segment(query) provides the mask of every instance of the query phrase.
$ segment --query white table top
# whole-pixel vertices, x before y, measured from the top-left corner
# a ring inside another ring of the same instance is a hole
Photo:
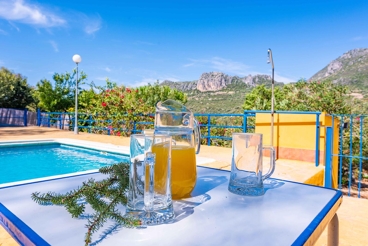
[[[300,245],[306,242],[315,229],[319,227],[321,222],[325,216],[341,199],[342,195],[340,191],[296,183],[280,180],[269,179],[266,185],[266,194],[259,197],[250,197],[234,195],[227,190],[230,172],[198,167],[198,177],[195,189],[192,193],[192,198],[174,202],[174,208],[176,216],[174,223],[154,226],[142,229],[129,229],[120,227],[111,223],[95,234],[92,240],[93,244],[104,245],[293,245]],[[87,219],[73,219],[62,206],[41,206],[32,201],[30,195],[34,191],[45,192],[50,191],[65,192],[77,187],[84,181],[90,178],[100,179],[105,176],[97,173],[42,182],[0,189],[0,217],[0,221],[8,224],[11,231],[18,235],[21,240],[34,240],[36,245],[84,245]]]

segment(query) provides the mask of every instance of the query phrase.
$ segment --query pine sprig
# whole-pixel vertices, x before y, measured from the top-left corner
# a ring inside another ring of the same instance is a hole
[[[82,183],[82,186],[75,189],[64,194],[60,194],[53,192],[49,192],[42,194],[39,192],[35,192],[31,194],[32,200],[41,205],[58,205],[65,206],[66,210],[70,213],[73,218],[79,218],[85,211],[85,204],[87,203],[93,208],[94,212],[88,220],[87,226],[87,231],[85,237],[85,246],[91,243],[92,235],[101,228],[108,219],[113,220],[125,227],[134,227],[140,225],[140,221],[136,219],[122,215],[116,207],[120,204],[126,205],[127,201],[126,195],[129,187],[129,163],[121,163],[113,165],[100,168],[99,170],[101,174],[109,175],[108,178],[98,181],[91,179]]]

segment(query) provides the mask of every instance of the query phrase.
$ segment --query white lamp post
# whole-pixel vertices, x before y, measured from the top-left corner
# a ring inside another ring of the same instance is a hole
[[[273,137],[274,139],[274,64],[273,60],[272,51],[271,49],[268,49],[268,59],[267,63],[271,63],[272,67],[272,80],[271,93],[272,91],[271,100],[271,146],[275,145],[274,144]]]
[[[77,67],[77,76],[75,88],[75,117],[74,130],[74,134],[78,134],[78,65],[81,61],[82,60],[80,55],[76,54],[72,57],[72,60],[76,63]]]

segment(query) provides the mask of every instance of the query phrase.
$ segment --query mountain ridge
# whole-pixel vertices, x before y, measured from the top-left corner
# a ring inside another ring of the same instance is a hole
[[[323,80],[330,79],[333,83],[337,83],[349,86],[352,90],[360,90],[368,92],[368,48],[356,48],[358,49],[353,49],[346,52],[342,55],[332,61],[319,71],[308,80]]]
[[[224,89],[228,87],[229,85],[234,84],[242,85],[245,87],[253,87],[259,84],[266,84],[271,83],[271,76],[267,75],[257,74],[259,75],[250,75],[242,77],[228,75],[224,73],[220,72],[204,72],[198,80],[191,81],[175,82],[167,80],[163,81],[160,85],[165,85],[170,87],[184,92],[194,90],[201,92],[214,91],[219,91]],[[275,83],[280,83],[275,81]]]
[[[220,113],[241,113],[246,93],[249,93],[255,86],[264,84],[269,87],[271,86],[271,76],[267,75],[250,75],[242,77],[236,76],[232,76],[219,72],[208,72],[202,74],[198,80],[180,82],[176,82],[165,80],[161,84],[177,89],[186,93],[188,97],[188,101],[186,105],[195,112]],[[355,97],[359,99],[363,99],[368,97],[368,47],[350,50],[328,64],[309,79],[309,81],[316,80],[328,80],[348,86],[352,91],[351,96]],[[283,83],[275,82],[276,85],[283,85]]]

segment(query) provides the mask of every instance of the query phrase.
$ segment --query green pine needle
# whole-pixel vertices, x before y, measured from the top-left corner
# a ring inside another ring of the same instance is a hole
[[[85,235],[85,245],[90,244],[93,233],[97,232],[104,224],[109,219],[110,219],[125,227],[132,228],[140,225],[140,220],[125,216],[117,210],[117,206],[120,204],[126,205],[127,201],[126,195],[129,187],[129,163],[120,163],[109,166],[100,168],[99,170],[101,174],[109,175],[108,178],[98,181],[91,179],[82,183],[82,186],[63,194],[59,194],[54,192],[49,192],[42,194],[39,192],[35,192],[31,194],[32,200],[41,205],[49,205],[51,204],[64,206],[73,218],[79,218],[85,211],[85,203],[80,201],[86,201],[92,208],[94,212],[88,220],[87,226],[87,231]]]

